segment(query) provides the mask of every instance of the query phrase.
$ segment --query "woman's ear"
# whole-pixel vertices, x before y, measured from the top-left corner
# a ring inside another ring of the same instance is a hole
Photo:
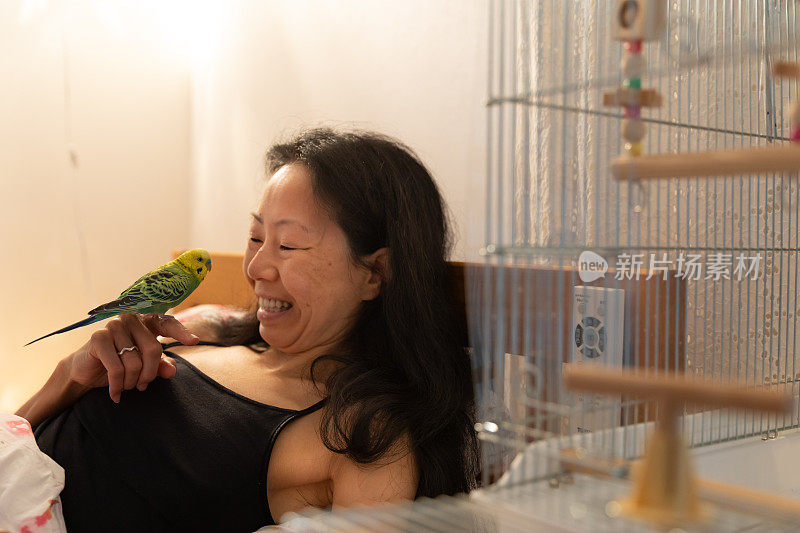
[[[383,282],[390,278],[389,249],[385,247],[377,250],[364,258],[370,272],[362,291],[362,301],[374,300],[380,293]]]

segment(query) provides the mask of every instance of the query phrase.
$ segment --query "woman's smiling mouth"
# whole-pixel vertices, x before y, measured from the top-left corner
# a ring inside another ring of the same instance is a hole
[[[260,296],[258,300],[259,306],[257,313],[257,319],[262,320],[272,318],[281,314],[292,308],[292,303],[271,298],[261,298]]]

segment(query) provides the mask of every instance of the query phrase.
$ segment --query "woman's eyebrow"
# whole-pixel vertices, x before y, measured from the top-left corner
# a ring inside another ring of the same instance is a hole
[[[306,233],[310,233],[310,230],[306,226],[302,224],[298,221],[290,219],[283,219],[274,223],[274,226],[287,225],[287,224],[296,225]]]
[[[278,226],[290,224],[298,226],[302,230],[307,233],[311,233],[308,227],[296,220],[290,219],[281,219],[273,224],[274,226]],[[257,213],[251,212],[250,214],[258,223],[263,224],[263,220]]]

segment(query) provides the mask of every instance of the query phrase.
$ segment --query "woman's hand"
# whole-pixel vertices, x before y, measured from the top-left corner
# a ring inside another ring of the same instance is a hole
[[[135,387],[142,391],[157,376],[168,378],[174,376],[176,369],[174,360],[163,354],[161,345],[156,337],[159,335],[176,339],[185,345],[196,345],[200,340],[173,317],[154,314],[143,315],[123,314],[109,321],[104,329],[96,331],[87,343],[67,358],[70,380],[88,389],[108,386],[111,399],[119,403],[122,390],[129,390]],[[127,350],[120,354],[123,348],[133,347],[135,350]]]

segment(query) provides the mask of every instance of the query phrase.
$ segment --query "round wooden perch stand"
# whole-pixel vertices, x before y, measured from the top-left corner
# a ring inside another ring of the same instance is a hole
[[[570,389],[603,394],[622,394],[658,401],[656,430],[650,439],[643,462],[632,472],[634,487],[632,494],[620,504],[626,514],[668,527],[673,527],[700,522],[709,515],[697,496],[697,483],[693,475],[688,451],[682,440],[679,422],[684,403],[691,403],[708,407],[725,407],[749,409],[779,413],[790,412],[792,405],[790,396],[770,391],[758,391],[738,385],[715,383],[686,376],[652,371],[646,374],[638,372],[614,370],[594,365],[573,365],[564,368],[563,378],[565,386]]]

